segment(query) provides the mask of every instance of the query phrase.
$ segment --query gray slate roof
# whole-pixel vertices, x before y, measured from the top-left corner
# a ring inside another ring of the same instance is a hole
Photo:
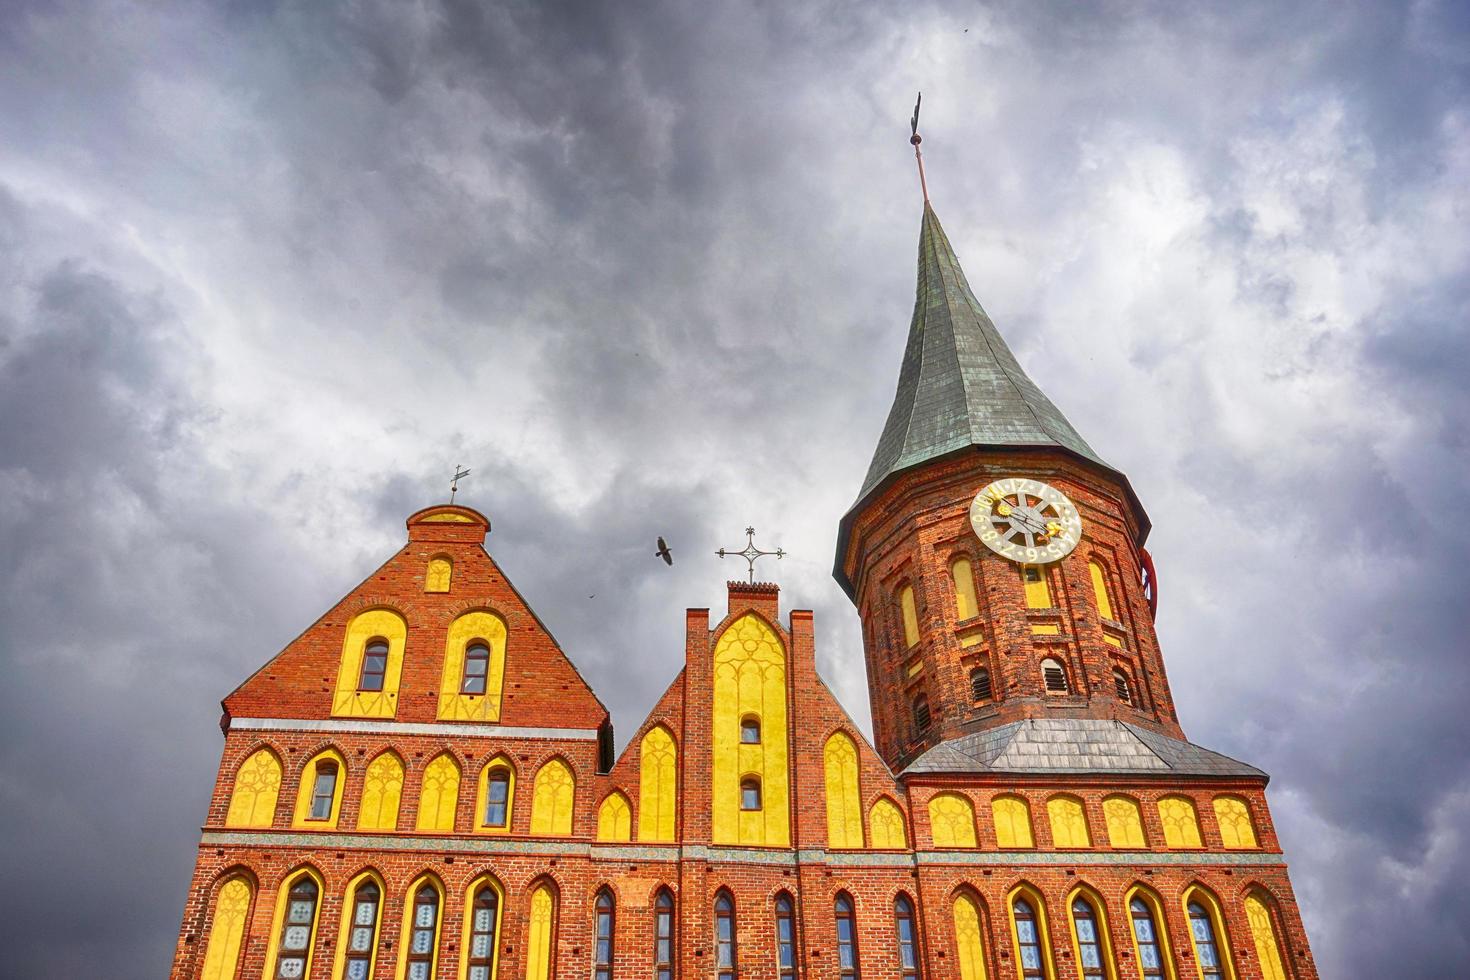
[[[947,741],[925,752],[902,772],[906,775],[967,772],[1026,773],[1084,773],[1268,777],[1263,771],[1210,750],[1124,722],[1092,719],[1036,719],[1015,722]]]

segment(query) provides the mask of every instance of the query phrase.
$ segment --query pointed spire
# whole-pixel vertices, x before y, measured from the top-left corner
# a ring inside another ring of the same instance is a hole
[[[925,202],[920,242],[916,301],[894,402],[859,497],[864,497],[890,475],[966,447],[1056,446],[1067,449],[1094,463],[1107,466],[1039,387],[1028,377],[971,290],[959,262],[933,208]]]

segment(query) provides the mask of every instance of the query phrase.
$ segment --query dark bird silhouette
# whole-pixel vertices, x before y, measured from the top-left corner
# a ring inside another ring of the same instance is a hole
[[[659,536],[657,540],[658,549],[655,556],[662,558],[666,565],[673,566],[672,554],[663,537]]]

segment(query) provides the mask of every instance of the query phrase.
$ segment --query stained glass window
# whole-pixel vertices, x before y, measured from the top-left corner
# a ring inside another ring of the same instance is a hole
[[[780,980],[795,980],[796,972],[794,933],[794,908],[790,896],[782,892],[777,898],[775,903],[776,915],[778,962],[778,973]]]
[[[1164,976],[1160,939],[1152,910],[1144,900],[1135,896],[1130,902],[1130,912],[1141,974],[1145,980],[1163,980]]]
[[[1026,978],[1044,978],[1042,955],[1038,924],[1035,912],[1030,903],[1024,898],[1018,897],[1013,902],[1012,909],[1022,976]]]
[[[905,980],[918,980],[920,973],[916,937],[914,910],[911,902],[905,895],[899,895],[895,901],[895,919],[899,953],[900,976]]]
[[[377,885],[368,879],[357,886],[353,894],[351,917],[347,939],[345,974],[346,980],[366,980],[370,974],[375,941],[381,895]]]
[[[323,761],[316,764],[309,819],[314,820],[327,820],[331,818],[338,774],[338,768],[335,762]]]
[[[484,695],[486,689],[490,652],[488,646],[482,641],[477,640],[468,645],[465,651],[463,675],[460,694]]]
[[[845,894],[838,894],[835,905],[839,975],[843,978],[858,978],[860,974],[857,947],[855,915],[852,900]]]
[[[422,885],[414,897],[408,947],[407,968],[407,980],[430,980],[435,956],[438,922],[439,894],[432,885]]]
[[[378,692],[383,691],[387,660],[389,653],[389,644],[384,638],[372,638],[365,644],[358,690],[368,692]]]
[[[735,933],[735,915],[734,904],[728,893],[721,892],[716,900],[715,909],[716,965],[718,980],[734,980],[737,976],[737,955]]]
[[[493,968],[499,921],[499,897],[492,885],[486,884],[475,893],[470,912],[470,936],[467,963],[467,980],[489,980]]]
[[[315,920],[319,894],[316,884],[310,877],[303,875],[290,887],[279,944],[275,976],[280,980],[295,980],[304,976],[310,953],[310,941]]]
[[[1206,978],[1217,978],[1223,975],[1220,963],[1213,923],[1210,914],[1198,901],[1190,902],[1187,908],[1193,945],[1201,975]]]
[[[594,966],[594,980],[612,980],[614,921],[614,901],[608,890],[599,891],[595,905]]]
[[[655,902],[655,945],[654,956],[656,980],[673,980],[674,975],[673,952],[673,913],[674,909],[672,897],[667,890],[660,890]]]
[[[1088,901],[1079,896],[1072,903],[1073,922],[1077,941],[1082,975],[1085,980],[1103,980],[1105,975],[1103,966],[1101,940],[1099,934],[1099,926],[1096,914]]]
[[[487,827],[507,827],[510,774],[508,770],[501,768],[490,770],[487,776],[485,816],[484,821]]]

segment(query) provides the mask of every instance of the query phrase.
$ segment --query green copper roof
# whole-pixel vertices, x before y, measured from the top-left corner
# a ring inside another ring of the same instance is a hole
[[[863,497],[890,475],[966,447],[1059,446],[1101,465],[1107,466],[1026,374],[969,287],[958,259],[933,209],[925,203],[919,250],[917,295],[895,399],[859,496]]]
[[[1104,462],[1024,371],[971,290],[956,255],[932,207],[925,202],[920,240],[916,300],[894,401],[858,498],[843,518],[839,529],[834,576],[851,597],[853,588],[843,567],[852,520],[868,498],[893,478],[909,469],[967,449],[1062,449],[1120,479],[1140,522],[1140,544],[1148,529],[1148,520],[1123,475]]]

